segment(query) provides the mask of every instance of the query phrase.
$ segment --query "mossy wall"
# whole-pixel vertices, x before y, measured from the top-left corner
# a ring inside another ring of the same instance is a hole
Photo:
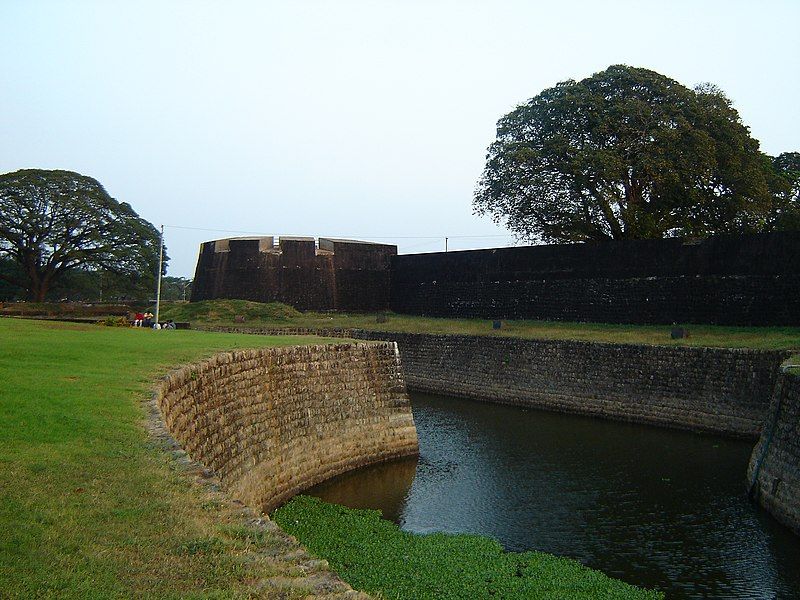
[[[328,478],[361,466],[418,453],[417,436],[394,342],[363,342],[357,343],[243,350],[218,354],[203,362],[185,367],[166,376],[155,391],[167,428],[192,458],[214,470],[231,493],[243,503],[269,511],[297,493]]]
[[[752,496],[777,519],[800,535],[800,377],[787,373],[782,373],[777,381],[763,431],[751,457],[748,473]]]

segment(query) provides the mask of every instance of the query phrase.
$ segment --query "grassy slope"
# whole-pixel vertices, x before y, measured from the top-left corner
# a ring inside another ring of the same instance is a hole
[[[234,597],[247,581],[274,574],[265,564],[248,562],[240,556],[248,541],[226,526],[212,506],[204,506],[201,492],[171,466],[167,456],[148,445],[140,400],[146,397],[155,377],[172,367],[229,348],[307,343],[310,339],[104,328],[96,326],[0,319],[0,597],[54,597],[97,598],[126,596],[155,597]]]
[[[300,496],[275,512],[274,518],[284,530],[294,535],[313,552],[326,557],[337,572],[353,586],[388,599],[425,600],[471,600],[481,598],[571,600],[618,599],[663,599],[663,594],[639,589],[582,566],[576,561],[536,552],[506,553],[496,541],[478,536],[437,534],[417,535],[403,532],[394,524],[381,519],[378,511],[355,510],[324,503],[315,498]]]
[[[543,339],[568,339],[601,342],[771,349],[800,349],[800,327],[739,327],[696,325],[687,325],[691,335],[688,339],[672,340],[670,336],[670,326],[660,325],[653,326],[535,321],[504,321],[501,330],[492,330],[490,321],[479,319],[447,319],[388,314],[387,323],[377,323],[375,315],[363,314],[301,313],[287,306],[279,304],[262,304],[238,300],[220,300],[186,304],[174,303],[166,305],[161,311],[164,318],[192,322],[193,326],[214,325],[236,325],[246,327],[304,327],[315,328],[328,327],[361,328],[380,331],[482,335],[493,335]],[[245,322],[240,324],[233,322],[236,315],[245,316]]]

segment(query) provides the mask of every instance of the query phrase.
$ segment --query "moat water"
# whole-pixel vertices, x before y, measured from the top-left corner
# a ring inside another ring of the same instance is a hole
[[[407,531],[422,533],[441,531],[479,534],[494,537],[509,551],[538,550],[568,557],[630,583],[667,592],[667,598],[800,599],[800,540],[747,500],[745,493],[745,473],[753,443],[718,437],[422,394],[410,394],[420,442],[420,457],[359,470],[325,483],[308,492],[324,499],[356,508],[376,508]]]

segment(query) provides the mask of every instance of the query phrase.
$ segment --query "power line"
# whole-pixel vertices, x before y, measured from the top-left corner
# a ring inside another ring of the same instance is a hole
[[[359,238],[382,239],[404,239],[415,240],[419,239],[436,240],[444,240],[446,237],[450,239],[474,239],[507,238],[514,237],[514,234],[494,234],[492,235],[441,235],[433,236],[429,235],[421,236],[382,235],[350,235],[344,237]],[[208,228],[195,227],[178,225],[164,225],[164,227],[175,229],[224,233],[231,233],[244,235],[263,236],[271,235],[262,232]],[[316,237],[327,237],[325,235]]]

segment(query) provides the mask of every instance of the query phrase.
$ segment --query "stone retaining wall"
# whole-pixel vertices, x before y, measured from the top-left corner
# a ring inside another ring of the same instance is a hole
[[[242,350],[218,354],[203,362],[185,367],[164,377],[154,395],[168,429],[192,458],[215,470],[228,491],[245,504],[270,511],[295,494],[326,479],[361,466],[418,453],[416,431],[394,342],[362,342],[356,343]]]
[[[528,340],[499,337],[393,334],[403,357],[407,385],[414,390],[651,424],[754,438],[759,434],[780,363],[787,353],[779,351],[611,344],[560,340]],[[373,333],[361,332],[354,337],[378,337]]]
[[[528,340],[508,337],[416,334],[343,329],[270,329],[237,329],[237,331],[271,334],[288,333],[347,337],[359,339],[390,339],[396,341],[401,352],[406,383],[413,390],[508,404],[743,437],[755,439],[760,432],[781,362],[789,353],[785,351],[615,344],[559,340]]]
[[[769,512],[777,519],[792,529],[796,534],[800,535],[800,377],[783,372],[777,382],[762,435],[752,454],[748,471],[751,495]]]

